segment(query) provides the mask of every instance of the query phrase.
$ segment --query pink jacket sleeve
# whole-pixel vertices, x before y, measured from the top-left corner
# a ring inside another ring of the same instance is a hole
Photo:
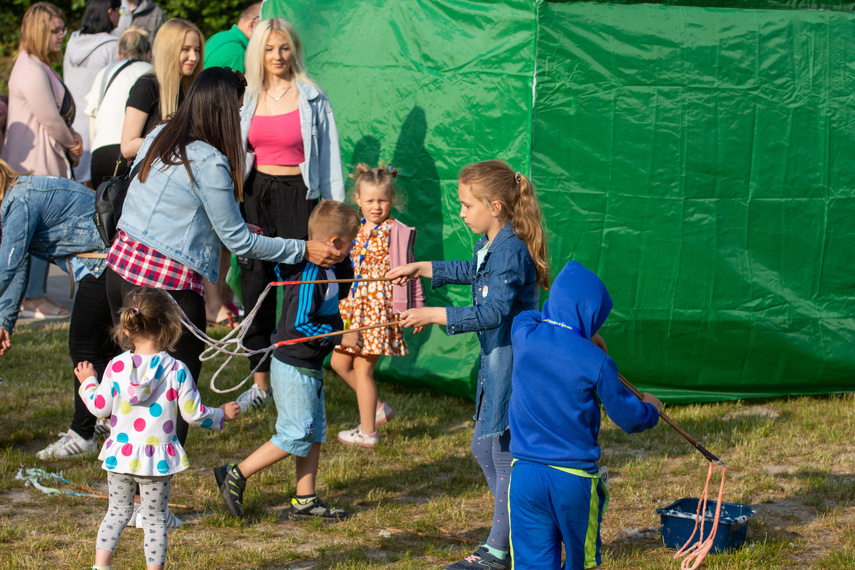
[[[390,268],[416,261],[414,256],[413,249],[416,237],[416,230],[403,224],[395,219],[391,227],[390,245]],[[424,306],[425,300],[424,288],[420,278],[409,282],[406,287],[393,286],[393,296],[392,303],[394,312],[400,313],[410,308],[419,308]]]

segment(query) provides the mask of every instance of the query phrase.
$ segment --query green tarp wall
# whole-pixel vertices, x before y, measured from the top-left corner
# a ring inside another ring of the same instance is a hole
[[[719,2],[718,7],[517,1],[396,0],[287,2],[266,0],[263,15],[284,14],[300,31],[310,72],[330,96],[341,135],[343,163],[390,161],[400,170],[399,187],[407,202],[397,217],[420,230],[415,254],[422,260],[471,258],[475,239],[458,217],[456,174],[467,163],[499,157],[532,177],[544,210],[554,274],[572,258],[597,272],[610,290],[615,307],[602,332],[620,369],[638,386],[671,401],[699,401],[855,390],[855,322],[852,317],[855,252],[852,217],[855,212],[855,80],[855,19],[848,4],[822,4],[833,11],[758,8],[816,7],[817,3]],[[478,345],[474,334],[449,337],[437,326],[417,336],[409,336],[411,356],[382,361],[378,375],[400,383],[430,386],[472,398]],[[429,292],[429,305],[467,304],[469,288],[456,287]]]

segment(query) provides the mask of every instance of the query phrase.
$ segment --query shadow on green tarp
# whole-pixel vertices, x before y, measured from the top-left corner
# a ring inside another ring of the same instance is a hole
[[[615,307],[602,332],[621,371],[642,390],[650,389],[666,400],[688,401],[839,392],[855,390],[855,337],[853,269],[855,265],[855,107],[855,22],[850,3],[723,2],[687,5],[513,1],[497,3],[445,0],[347,2],[322,0],[308,4],[267,0],[262,13],[286,15],[301,33],[309,71],[330,96],[339,129],[344,163],[391,161],[400,171],[398,186],[407,203],[396,216],[418,230],[417,259],[471,259],[475,239],[458,217],[456,177],[462,165],[499,157],[532,178],[543,208],[554,274],[572,258],[597,272],[610,290]],[[427,385],[465,397],[473,398],[477,350],[475,334],[450,337],[438,326],[416,336],[407,334],[411,355],[381,361],[377,377],[406,385]],[[428,305],[470,304],[469,288],[460,286],[429,291]]]

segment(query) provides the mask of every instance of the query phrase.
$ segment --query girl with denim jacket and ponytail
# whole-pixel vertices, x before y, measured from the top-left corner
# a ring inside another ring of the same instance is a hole
[[[401,324],[407,328],[437,324],[445,326],[448,334],[475,332],[481,344],[476,399],[475,427],[471,449],[483,472],[494,497],[494,514],[490,536],[472,555],[445,568],[451,570],[492,568],[498,570],[511,568],[507,498],[511,466],[508,408],[511,391],[512,352],[511,327],[514,317],[523,311],[538,309],[539,287],[547,288],[549,278],[545,239],[540,210],[533,188],[527,177],[515,172],[503,161],[493,160],[469,165],[460,171],[458,190],[461,207],[460,216],[474,233],[485,235],[477,243],[472,261],[440,261],[412,263],[391,270],[387,275],[399,286],[416,277],[430,277],[432,289],[447,284],[469,284],[472,288],[472,307],[430,307],[410,309],[401,314]]]

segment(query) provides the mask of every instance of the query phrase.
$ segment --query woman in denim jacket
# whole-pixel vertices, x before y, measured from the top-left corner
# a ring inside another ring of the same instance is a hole
[[[237,201],[242,198],[244,163],[244,153],[241,144],[238,108],[245,86],[243,76],[227,69],[215,67],[203,71],[194,82],[174,117],[167,124],[152,131],[147,137],[138,153],[141,163],[138,174],[129,187],[116,237],[107,257],[107,293],[114,317],[130,290],[145,286],[165,289],[178,303],[190,321],[204,331],[206,319],[202,276],[215,283],[218,278],[221,243],[238,255],[292,264],[305,258],[314,263],[328,266],[342,254],[323,243],[261,236],[251,231],[241,217]],[[186,364],[194,378],[198,378],[202,367],[199,357],[204,348],[202,341],[185,331],[171,355]],[[176,434],[183,445],[186,437],[187,424],[180,419]]]
[[[308,217],[321,198],[344,201],[344,188],[338,134],[329,100],[309,76],[305,66],[300,39],[292,25],[283,18],[262,20],[254,30],[246,51],[247,94],[241,113],[241,130],[247,157],[247,178],[241,211],[247,223],[262,227],[265,235],[305,240],[308,232]],[[258,260],[239,259],[241,289],[245,307],[253,307],[268,282],[275,280],[274,264]],[[255,371],[254,386],[236,398],[243,412],[266,401],[269,389],[269,362],[258,355],[249,358],[250,369]],[[274,298],[268,296],[246,334],[245,345],[252,350],[268,346],[271,333],[276,327]]]
[[[14,329],[26,286],[29,263],[32,257],[54,262],[63,269],[71,268],[72,282],[77,281],[78,287],[69,328],[69,350],[73,366],[88,359],[102,374],[106,363],[119,352],[110,339],[112,320],[106,300],[104,246],[93,221],[94,203],[92,190],[65,178],[50,176],[25,176],[14,171],[0,159],[0,227],[2,231],[0,242],[0,356],[11,347],[10,336]],[[70,457],[96,451],[95,434],[96,418],[90,414],[77,393],[77,382],[72,381],[75,409],[69,432],[60,433],[61,439],[38,453],[41,459]],[[87,253],[93,253],[101,257],[77,257]]]
[[[412,327],[434,324],[444,325],[448,334],[476,332],[480,342],[479,366],[472,452],[481,467],[494,498],[494,514],[490,536],[473,554],[454,564],[446,566],[446,570],[511,568],[507,498],[511,468],[509,420],[508,416],[513,358],[510,335],[513,318],[522,311],[538,309],[539,287],[548,286],[548,271],[545,242],[539,207],[532,187],[526,177],[514,172],[503,162],[495,160],[466,166],[460,173],[458,191],[461,204],[461,217],[475,234],[486,234],[477,243],[472,261],[416,262],[393,269],[387,274],[399,286],[416,277],[429,277],[433,288],[448,284],[471,284],[473,303],[472,307],[431,307],[411,309],[401,314],[401,326]]]

